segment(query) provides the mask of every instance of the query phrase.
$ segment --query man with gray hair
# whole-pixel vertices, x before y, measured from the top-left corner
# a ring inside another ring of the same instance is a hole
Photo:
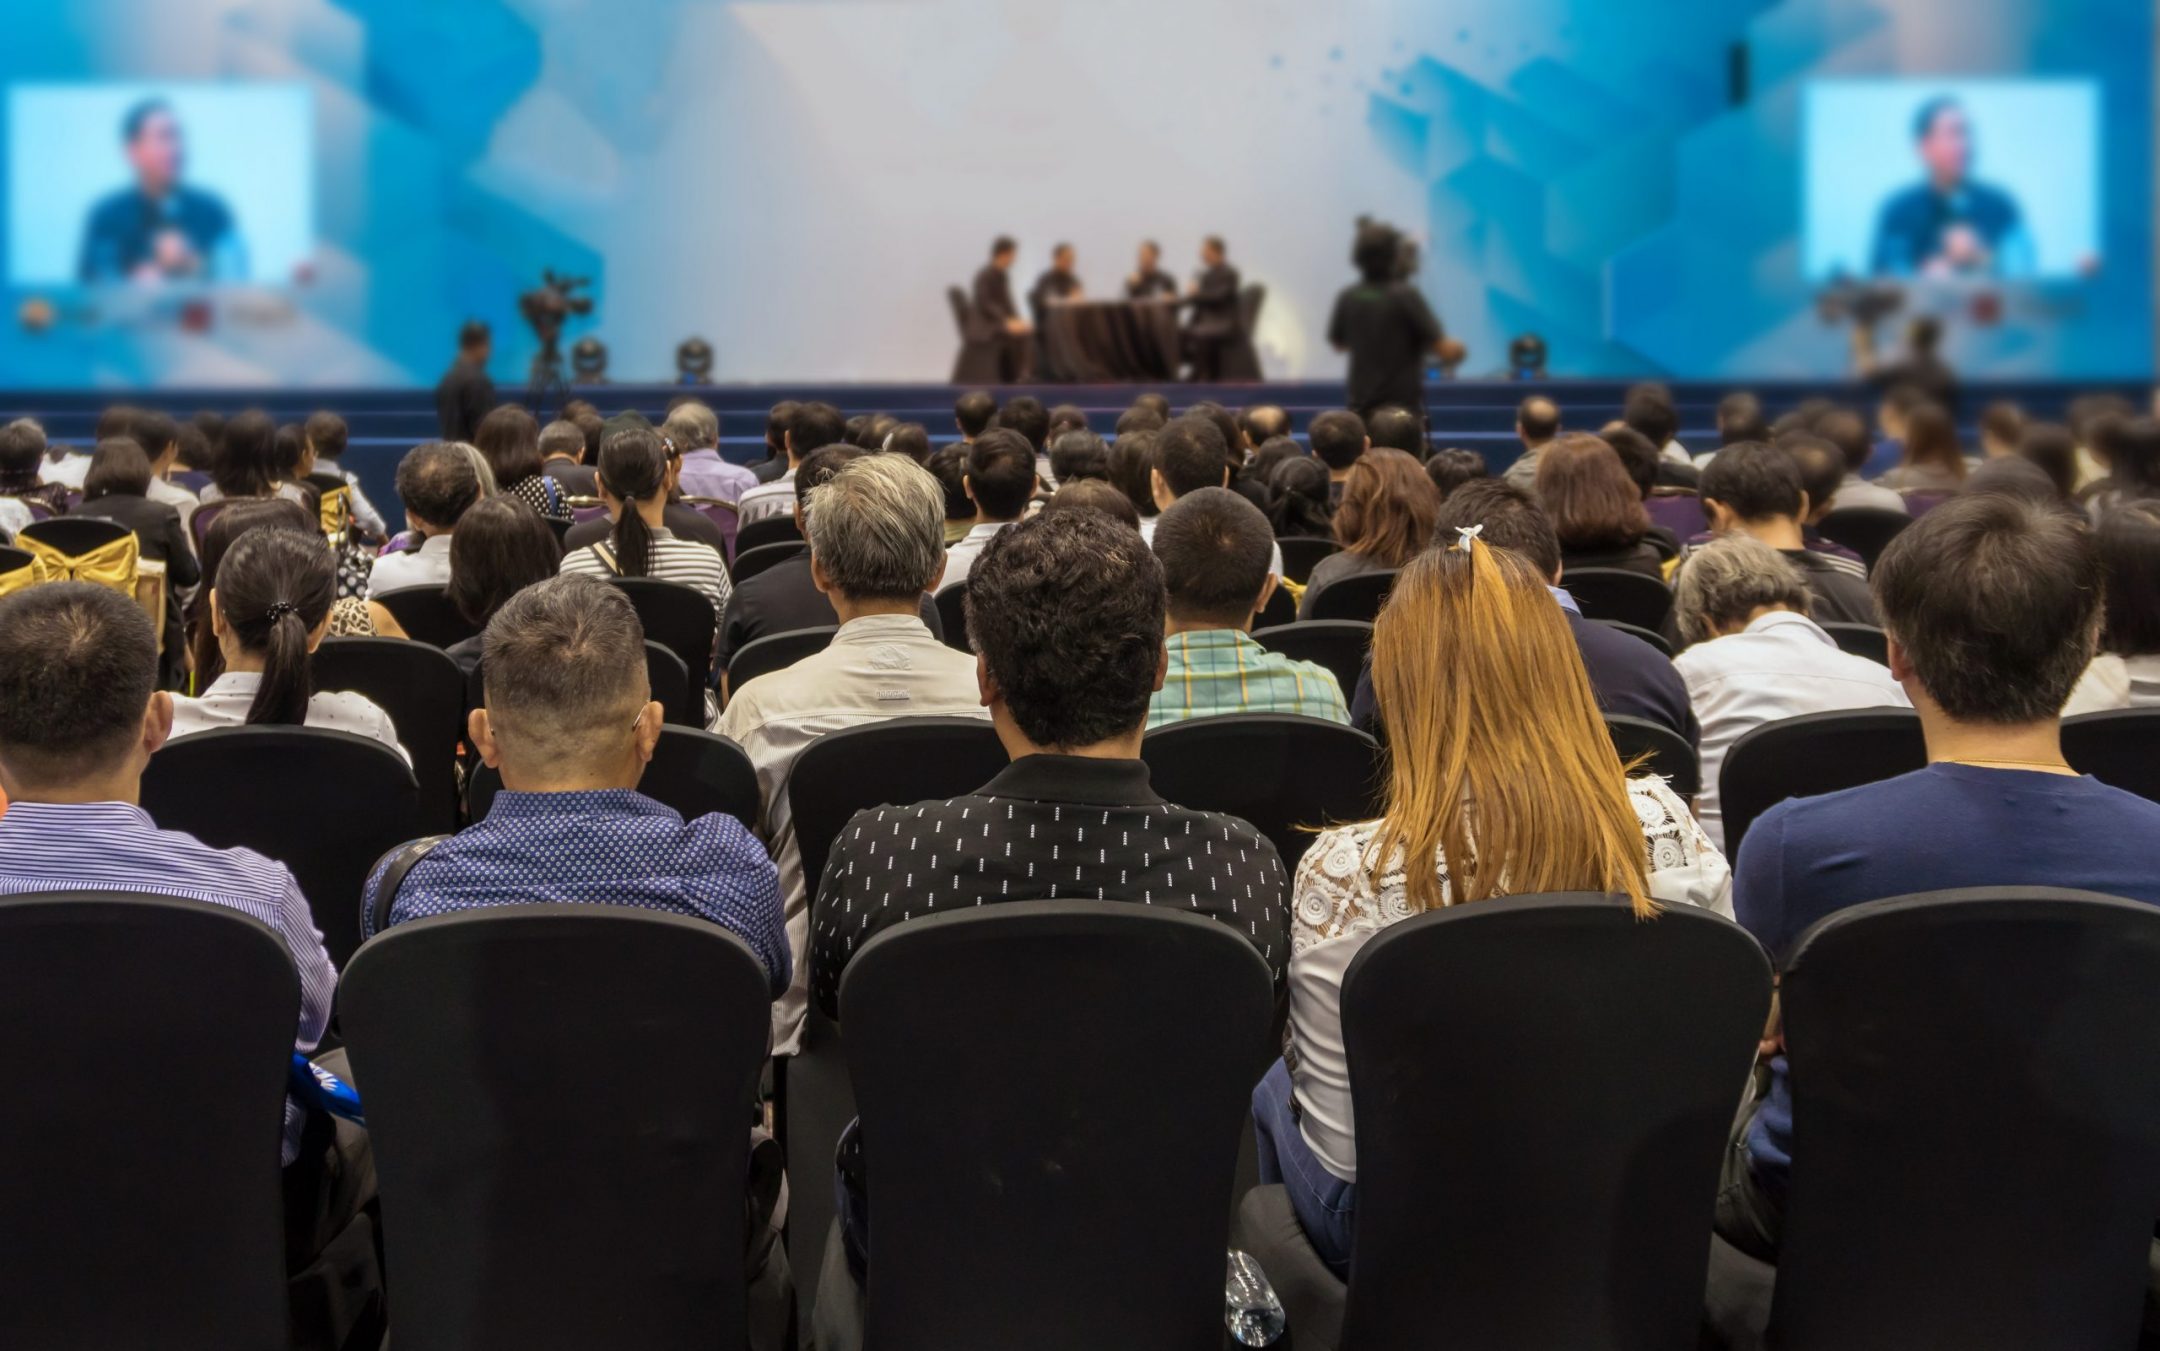
[[[1675,617],[1681,634],[1691,645],[1674,659],[1701,727],[1700,760],[1704,790],[1694,803],[1702,827],[1721,850],[1724,846],[1718,784],[1723,756],[1740,736],[1766,722],[1813,713],[1875,707],[1910,707],[1906,694],[1884,665],[1841,651],[1832,638],[1809,617],[1813,595],[1802,572],[1778,550],[1750,536],[1734,531],[1694,550],[1676,582]]]
[[[718,451],[719,421],[713,410],[699,401],[686,401],[670,411],[661,431],[680,454],[678,485],[684,495],[736,502],[747,489],[757,485],[757,478],[748,468],[727,462]]]
[[[809,491],[804,510],[811,579],[841,623],[829,648],[786,669],[750,681],[733,693],[716,729],[745,748],[757,770],[764,804],[760,830],[780,868],[789,942],[797,955],[795,983],[775,1010],[774,1054],[796,1051],[806,1004],[806,951],[809,903],[785,790],[794,762],[809,743],[826,732],[899,717],[944,715],[986,718],[973,657],[944,645],[919,616],[925,594],[937,586],[945,570],[943,488],[930,472],[900,456],[869,455],[849,460],[832,477]]]
[[[435,441],[416,446],[399,461],[394,484],[406,511],[406,525],[417,541],[409,548],[384,554],[375,560],[367,583],[370,600],[390,591],[419,586],[442,586],[449,581],[451,534],[466,511],[491,489],[484,459],[470,444]]]

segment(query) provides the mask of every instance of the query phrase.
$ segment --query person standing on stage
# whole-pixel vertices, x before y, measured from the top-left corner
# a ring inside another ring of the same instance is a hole
[[[496,406],[495,389],[486,371],[491,353],[491,331],[485,322],[470,319],[459,330],[457,357],[436,388],[436,401],[440,439],[448,442],[469,442],[476,433],[480,420]]]
[[[990,261],[976,274],[973,284],[973,303],[978,314],[1003,330],[1000,355],[1000,382],[1009,382],[1027,377],[1032,326],[1019,312],[1012,293],[1010,271],[1017,254],[1017,244],[1010,236],[1000,236],[992,243]]]
[[[1440,323],[1416,286],[1402,276],[1400,236],[1392,228],[1374,222],[1360,227],[1353,248],[1353,261],[1362,279],[1339,294],[1327,333],[1334,348],[1349,353],[1347,405],[1363,418],[1390,404],[1423,413],[1423,369],[1427,354],[1443,355],[1448,344]]]
[[[1175,299],[1178,287],[1174,277],[1160,267],[1161,250],[1154,240],[1147,240],[1140,243],[1136,270],[1125,279],[1124,289],[1128,300],[1141,301],[1162,298]]]
[[[1223,238],[1211,234],[1202,243],[1200,254],[1203,268],[1183,302],[1192,312],[1184,332],[1184,343],[1195,381],[1219,380],[1224,350],[1237,335],[1240,324],[1238,306],[1240,275],[1228,262]]]

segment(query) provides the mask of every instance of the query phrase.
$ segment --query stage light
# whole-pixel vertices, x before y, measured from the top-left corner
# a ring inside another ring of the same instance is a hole
[[[605,345],[595,337],[588,336],[581,339],[573,345],[570,355],[573,374],[577,383],[584,384],[605,383],[608,355]]]
[[[709,343],[698,337],[691,337],[680,343],[676,353],[678,383],[687,385],[708,383],[714,364],[714,353]]]
[[[1510,378],[1518,380],[1542,379],[1546,376],[1547,346],[1543,337],[1532,333],[1518,335],[1510,344],[1508,364]]]

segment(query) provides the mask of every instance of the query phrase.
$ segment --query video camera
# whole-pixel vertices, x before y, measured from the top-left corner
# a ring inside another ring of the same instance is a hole
[[[1870,330],[1903,307],[1905,296],[1902,288],[1895,285],[1842,277],[1832,280],[1816,297],[1816,310],[1825,324],[1849,323],[1857,327]]]
[[[583,316],[592,313],[593,302],[590,296],[575,294],[590,286],[590,278],[562,276],[550,270],[543,270],[543,284],[519,296],[520,312],[544,348],[550,350],[555,348],[567,319],[572,316]]]

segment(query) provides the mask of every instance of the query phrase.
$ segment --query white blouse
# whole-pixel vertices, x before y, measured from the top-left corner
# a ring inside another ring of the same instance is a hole
[[[1385,927],[1413,916],[1400,849],[1382,867],[1375,853],[1380,822],[1371,820],[1321,832],[1300,863],[1293,887],[1290,1022],[1285,1058],[1293,1080],[1304,1140],[1331,1175],[1355,1182],[1356,1158],[1350,1082],[1340,1016],[1341,983],[1351,961],[1367,941]],[[1650,896],[1667,905],[1691,905],[1731,918],[1731,867],[1698,826],[1682,799],[1657,777],[1629,780],[1629,794],[1644,833]],[[1446,861],[1436,858],[1444,896],[1453,899]]]
[[[197,697],[174,695],[173,739],[191,734],[246,725],[247,714],[262,680],[260,673],[225,672]],[[317,692],[309,700],[305,726],[371,737],[394,750],[410,765],[410,755],[400,743],[392,720],[380,706],[356,692]]]

